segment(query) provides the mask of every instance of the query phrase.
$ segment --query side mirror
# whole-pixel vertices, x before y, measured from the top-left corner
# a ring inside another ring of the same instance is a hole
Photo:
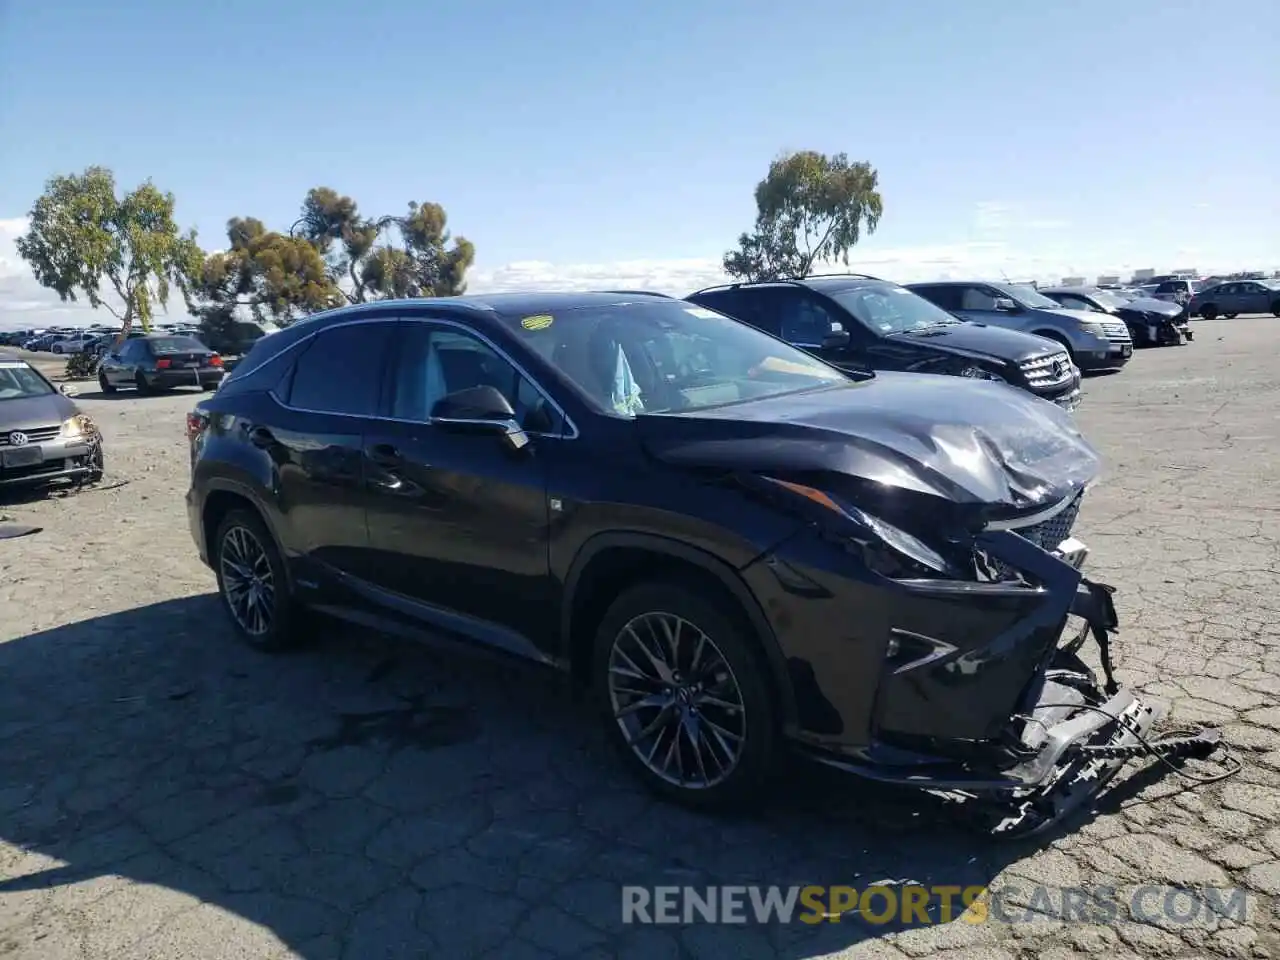
[[[78,388],[72,384],[64,383],[59,386],[59,392],[66,397],[76,397],[79,393]]]
[[[437,401],[431,411],[431,423],[446,429],[461,432],[501,434],[514,451],[528,446],[529,438],[515,416],[515,411],[504,395],[494,387],[486,385],[463,389],[449,394]]]
[[[845,330],[841,324],[833,322],[828,333],[823,338],[821,346],[824,349],[833,349],[845,347],[850,343],[850,334]]]
[[[1020,312],[1020,308],[1016,301],[1009,298],[1000,297],[995,299],[994,306],[996,311],[1014,313]]]

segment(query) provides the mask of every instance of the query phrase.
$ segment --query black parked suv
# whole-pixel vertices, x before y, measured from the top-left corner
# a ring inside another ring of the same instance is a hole
[[[950,375],[1009,383],[1072,410],[1080,399],[1080,373],[1060,344],[1036,336],[960,320],[897,283],[862,275],[837,275],[794,280],[733,284],[708,288],[691,294],[686,300],[738,318],[811,353],[844,370],[904,371]]]
[[[1054,802],[1117,769],[1126,751],[1089,753],[1081,744],[1130,745],[1158,716],[1124,690],[1102,689],[1069,647],[1054,652],[1070,613],[1080,614],[1103,639],[1115,623],[1108,589],[1082,578],[1085,547],[1068,534],[1099,460],[1066,412],[999,384],[902,373],[849,376],[778,339],[703,307],[660,296],[597,293],[520,295],[389,301],[328,311],[261,340],[224,382],[188,415],[192,483],[187,498],[192,533],[239,635],[262,650],[283,647],[300,634],[307,609],[457,648],[489,651],[560,669],[595,696],[602,722],[637,775],[663,795],[704,806],[754,799],[786,742],[851,772],[920,787],[962,781],[1025,827],[1056,817]]]

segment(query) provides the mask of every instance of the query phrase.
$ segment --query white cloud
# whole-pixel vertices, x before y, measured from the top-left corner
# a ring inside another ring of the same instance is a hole
[[[1186,248],[1177,251],[1178,263],[1107,263],[1057,252],[1052,255],[1034,252],[1029,245],[1013,246],[1005,237],[1015,225],[1049,231],[1066,226],[1057,221],[1025,219],[1012,205],[990,201],[974,207],[974,240],[958,244],[893,248],[879,247],[875,240],[856,249],[847,268],[842,264],[822,264],[816,272],[863,272],[901,282],[978,277],[1057,280],[1066,275],[1128,274],[1136,267],[1154,266],[1171,269],[1194,263],[1201,270],[1238,269],[1209,263],[1208,251]],[[726,281],[719,257],[707,258],[659,258],[604,262],[556,263],[540,261],[520,261],[498,266],[479,265],[468,274],[468,291],[477,294],[503,291],[588,290],[592,289],[647,290],[681,296],[705,286]],[[26,230],[26,219],[0,219],[0,329],[112,321],[105,311],[96,314],[86,303],[66,304],[36,283],[25,263],[17,255],[13,241]],[[186,315],[179,295],[170,301],[170,316],[180,319]]]

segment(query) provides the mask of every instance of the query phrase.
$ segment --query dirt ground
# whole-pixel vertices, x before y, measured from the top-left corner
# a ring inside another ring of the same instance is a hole
[[[1271,905],[1280,882],[1280,319],[1197,322],[1194,344],[1140,352],[1122,374],[1088,379],[1079,420],[1107,458],[1107,476],[1088,501],[1077,534],[1091,546],[1090,570],[1118,587],[1120,679],[1173,702],[1174,720],[1219,724],[1245,766],[1238,777],[1204,788],[1126,767],[1126,779],[1069,829],[1036,843],[998,844],[959,829],[934,801],[798,767],[780,804],[753,820],[708,819],[655,803],[636,788],[559,686],[338,627],[313,650],[272,659],[235,644],[189,537],[183,501],[188,471],[182,417],[197,395],[100,397],[89,383],[79,401],[107,436],[107,481],[67,497],[0,501],[0,514],[45,528],[0,548],[0,958],[301,958],[540,957],[912,958],[1280,957],[1280,930]],[[619,885],[814,884],[863,886],[879,881],[989,886],[1006,896],[1002,918],[905,928],[854,916],[833,924],[623,925]],[[1162,886],[1248,889],[1246,911],[1170,908]],[[1115,916],[1061,919],[1063,888],[1118,889]]]

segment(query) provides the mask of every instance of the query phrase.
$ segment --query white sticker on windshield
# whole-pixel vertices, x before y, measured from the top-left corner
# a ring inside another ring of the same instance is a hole
[[[699,307],[685,307],[685,312],[694,317],[702,319],[717,319],[721,316],[714,311]]]
[[[25,362],[20,361],[16,362],[0,362],[0,369],[30,369],[29,365]]]

